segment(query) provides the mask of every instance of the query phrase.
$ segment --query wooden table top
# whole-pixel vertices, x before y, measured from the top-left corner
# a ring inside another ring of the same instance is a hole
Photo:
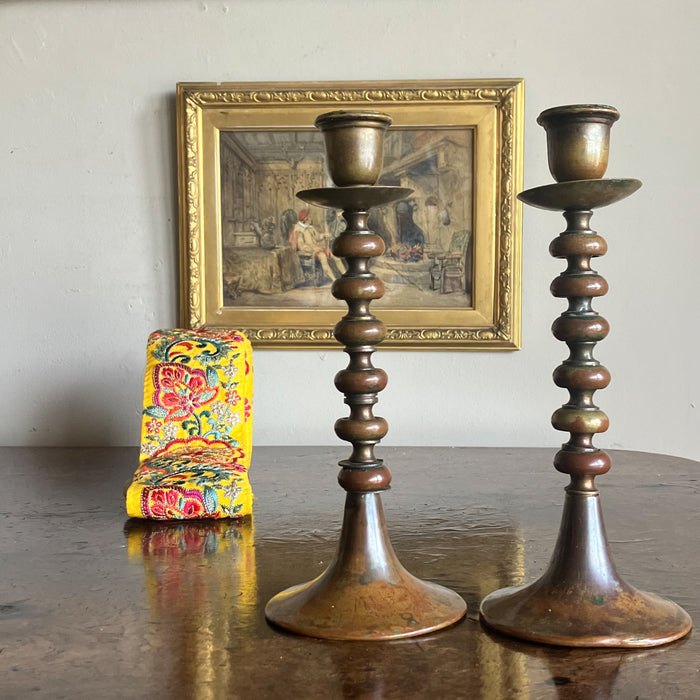
[[[126,520],[121,489],[136,468],[137,452],[134,448],[0,448],[0,698],[384,698],[477,699],[618,698],[646,700],[700,698],[700,642],[696,633],[670,645],[647,650],[595,650],[546,647],[508,639],[485,630],[477,619],[480,599],[496,588],[532,581],[545,569],[554,546],[567,479],[550,466],[555,449],[487,448],[378,448],[393,473],[393,487],[382,496],[390,537],[403,565],[415,575],[454,588],[468,603],[468,616],[451,628],[423,637],[391,642],[334,642],[294,636],[266,624],[263,606],[276,592],[319,575],[334,557],[345,495],[336,482],[337,461],[347,456],[347,446],[317,448],[287,447],[255,448],[250,477],[257,500],[251,522],[150,523]],[[611,549],[619,572],[631,585],[676,600],[700,623],[700,463],[674,457],[612,450],[613,469],[598,481]]]

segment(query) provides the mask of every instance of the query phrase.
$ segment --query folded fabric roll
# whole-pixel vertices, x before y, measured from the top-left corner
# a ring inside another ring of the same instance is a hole
[[[139,466],[126,492],[126,510],[130,517],[154,519],[184,519],[240,517],[251,513],[253,497],[248,477],[252,444],[252,405],[253,373],[251,344],[244,335],[236,331],[188,330],[172,329],[152,332],[148,342]]]

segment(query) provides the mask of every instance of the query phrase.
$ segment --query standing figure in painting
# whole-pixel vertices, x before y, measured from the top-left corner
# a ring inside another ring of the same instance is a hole
[[[341,274],[332,256],[328,235],[317,232],[311,221],[310,212],[306,209],[302,209],[299,213],[297,222],[292,229],[289,235],[289,244],[297,253],[305,273],[309,270],[315,280],[315,263],[319,263],[323,272],[331,280],[338,278]]]
[[[295,251],[296,249],[296,244],[292,245],[291,233],[298,221],[298,217],[297,212],[293,209],[285,209],[280,217],[280,228],[281,244],[283,245],[290,244]]]
[[[347,223],[340,210],[326,209],[326,222],[329,233],[329,245],[331,252],[336,239],[347,229]],[[334,256],[329,259],[331,265],[341,270],[347,270],[347,263],[342,259]]]
[[[347,225],[341,210],[327,209],[326,220],[330,236],[330,241],[331,245],[340,234],[346,230]]]

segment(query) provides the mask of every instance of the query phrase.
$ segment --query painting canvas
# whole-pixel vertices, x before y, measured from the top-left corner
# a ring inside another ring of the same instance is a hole
[[[344,312],[345,304],[331,296],[332,282],[345,272],[345,262],[332,254],[333,240],[344,233],[343,213],[305,204],[295,194],[302,190],[333,186],[327,174],[323,137],[313,125],[317,115],[334,110],[370,109],[388,114],[393,121],[385,136],[384,164],[379,184],[412,189],[404,200],[372,210],[368,226],[384,240],[384,253],[371,260],[371,272],[384,282],[386,294],[371,306],[388,330],[382,347],[414,349],[518,349],[520,340],[520,205],[515,197],[522,183],[523,80],[516,79],[486,80],[312,83],[180,83],[177,92],[181,286],[181,322],[183,326],[236,328],[246,333],[257,348],[337,348],[332,329]]]
[[[333,185],[324,171],[324,145],[321,133],[305,131],[224,131],[220,138],[221,185],[222,279],[225,305],[254,307],[270,303],[280,307],[315,307],[334,304],[330,291],[332,281],[344,273],[343,261],[331,255],[332,241],[346,228],[341,212],[308,205],[295,198],[296,191]],[[432,308],[465,308],[471,306],[472,264],[473,129],[457,128],[392,130],[386,135],[383,173],[378,184],[413,188],[411,196],[392,205],[373,210],[368,225],[384,239],[385,255],[372,260],[372,271],[385,282],[386,294],[374,305]]]

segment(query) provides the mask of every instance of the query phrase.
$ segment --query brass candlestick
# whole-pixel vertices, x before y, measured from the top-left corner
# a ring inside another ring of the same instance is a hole
[[[305,202],[342,210],[348,227],[333,243],[333,253],[347,261],[347,272],[332,285],[332,295],[347,302],[348,312],[335,327],[334,334],[349,356],[349,365],[335,376],[335,386],[343,393],[351,415],[335,422],[336,435],[352,444],[352,456],[340,462],[339,484],[347,491],[343,522],[337,554],[327,570],[314,580],[283,591],[267,602],[265,616],[273,623],[291,631],[315,637],[350,640],[377,640],[416,636],[442,628],[459,620],[466,613],[466,604],[458,594],[433,583],[421,581],[406,571],[397,559],[387,535],[380,494],[388,488],[392,477],[381,459],[374,457],[374,446],[387,434],[387,421],[372,414],[378,392],[386,387],[387,373],[372,366],[371,356],[385,336],[385,326],[369,312],[370,301],[383,297],[383,284],[370,270],[370,260],[384,252],[384,241],[366,227],[370,208],[388,204],[412,193],[408,188],[374,186],[381,172],[384,132],[392,120],[386,115],[373,112],[339,112],[320,115],[314,123],[324,133],[329,173],[337,187],[306,190],[296,195]]]
[[[551,416],[554,428],[570,433],[570,439],[554,457],[555,469],[570,476],[559,535],[549,567],[539,580],[524,586],[503,589],[488,595],[481,604],[481,619],[498,631],[528,640],[566,646],[645,647],[667,643],[687,634],[693,624],[688,614],[676,604],[650,593],[638,591],[620,578],[613,563],[606,538],[595,477],[610,470],[610,457],[592,444],[594,434],[608,430],[608,416],[593,403],[593,393],[609,385],[610,372],[593,357],[594,346],[608,334],[609,324],[591,308],[592,299],[607,293],[608,283],[590,267],[591,258],[606,254],[606,241],[588,227],[593,210],[622,200],[642,186],[637,179],[601,179],[607,167],[610,128],[620,115],[612,106],[582,105],[547,109],[537,120],[547,131],[549,166],[557,184],[534,188],[518,195],[525,203],[545,209],[563,211],[568,227],[550,245],[551,256],[566,259],[569,267],[550,284],[553,296],[568,298],[568,308],[552,325],[553,336],[567,343],[571,354],[553,373],[555,385],[568,389],[570,400]]]

